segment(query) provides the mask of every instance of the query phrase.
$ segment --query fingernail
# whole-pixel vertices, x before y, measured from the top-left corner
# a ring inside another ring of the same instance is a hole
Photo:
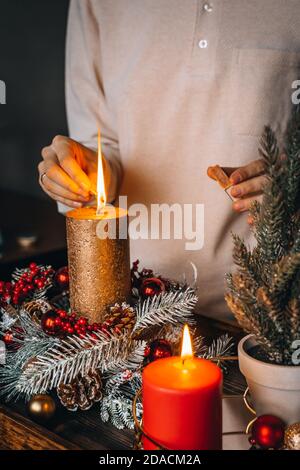
[[[79,208],[80,208],[84,205],[82,203],[78,202],[73,202],[74,207]]]
[[[242,193],[240,188],[238,187],[233,187],[231,190],[231,195],[234,197],[239,197]]]
[[[232,174],[230,177],[230,180],[232,184],[236,184],[240,182],[241,182],[242,179],[240,174],[238,173],[234,173],[236,174]]]
[[[237,201],[239,202],[235,202],[233,206],[235,207],[233,208],[237,211],[240,211],[244,209],[245,207],[244,203],[241,201]]]

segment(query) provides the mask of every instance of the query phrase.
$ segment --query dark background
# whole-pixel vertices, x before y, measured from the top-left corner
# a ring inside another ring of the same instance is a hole
[[[40,152],[42,147],[50,143],[55,134],[67,134],[64,98],[64,70],[65,40],[68,5],[68,0],[0,0],[0,79],[6,82],[6,105],[0,105],[0,189],[7,189],[40,197],[45,197],[40,188],[37,181],[37,165],[40,159]]]

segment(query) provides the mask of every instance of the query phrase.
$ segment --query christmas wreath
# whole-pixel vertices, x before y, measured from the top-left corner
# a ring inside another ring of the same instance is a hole
[[[1,394],[9,400],[23,397],[27,400],[36,395],[55,390],[63,406],[72,411],[89,409],[94,403],[99,402],[101,419],[105,422],[110,421],[118,428],[133,428],[132,403],[133,397],[141,386],[141,373],[144,366],[151,361],[178,353],[183,323],[191,324],[196,357],[220,358],[231,353],[232,339],[225,335],[213,341],[210,346],[204,345],[204,338],[196,334],[194,309],[197,302],[195,287],[156,276],[150,269],[139,269],[139,262],[135,261],[131,269],[132,287],[132,304],[112,305],[103,322],[90,324],[88,319],[70,310],[68,291],[68,268],[64,267],[56,271],[50,266],[42,266],[31,263],[28,268],[14,270],[11,282],[0,282],[0,333],[6,346],[6,360],[0,371]],[[136,412],[140,418],[143,410],[140,404]]]

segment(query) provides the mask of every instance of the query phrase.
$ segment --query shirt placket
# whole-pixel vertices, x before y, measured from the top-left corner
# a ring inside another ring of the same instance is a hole
[[[219,38],[219,24],[221,13],[221,9],[222,5],[220,0],[213,0],[209,2],[201,0],[197,0],[197,8],[195,26],[192,49],[189,67],[189,72],[191,76],[195,76],[204,80],[210,80],[215,76],[216,70],[216,61],[217,49]]]

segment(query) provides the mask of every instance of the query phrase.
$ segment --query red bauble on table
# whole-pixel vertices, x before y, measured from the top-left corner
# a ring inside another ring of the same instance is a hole
[[[55,277],[55,281],[59,288],[63,290],[67,290],[69,287],[69,276],[68,267],[62,267],[56,272]]]
[[[285,426],[284,422],[279,418],[275,416],[271,415],[260,415],[252,425],[250,442],[256,445],[263,449],[278,449],[282,446],[284,438],[284,434]]]
[[[8,333],[7,331],[3,337],[3,340],[7,347],[8,346],[12,344],[14,340],[13,335],[12,333],[8,331]]]
[[[141,286],[140,292],[143,297],[153,297],[154,295],[158,295],[160,294],[166,290],[164,282],[160,279],[151,277],[153,278],[148,278],[143,280]]]
[[[53,310],[49,310],[49,311],[44,313],[41,319],[41,326],[43,330],[46,334],[51,335],[53,336],[58,334],[61,330],[60,324],[58,320],[60,319],[60,318],[57,312]]]
[[[162,339],[158,339],[150,343],[150,345],[146,348],[145,355],[149,362],[152,362],[158,359],[166,358],[172,356],[172,349],[170,343],[166,340]]]
[[[56,283],[61,290],[67,290],[69,287],[69,271],[67,266],[63,266],[65,267],[58,269],[58,270],[55,274],[54,278]]]

